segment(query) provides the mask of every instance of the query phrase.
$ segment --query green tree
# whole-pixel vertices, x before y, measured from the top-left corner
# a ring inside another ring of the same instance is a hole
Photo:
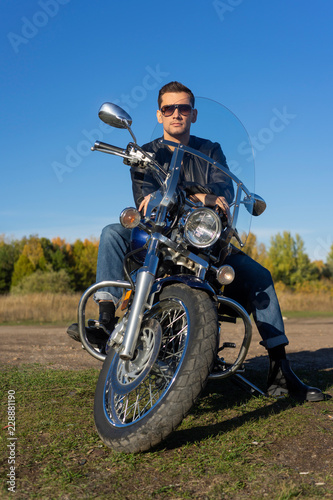
[[[98,241],[94,240],[90,241],[86,239],[83,243],[81,240],[76,240],[73,246],[73,253],[72,257],[73,261],[73,266],[75,281],[75,291],[82,291],[95,282],[96,278],[96,272],[98,249]]]
[[[14,265],[18,258],[20,254],[21,248],[20,242],[17,240],[10,242],[11,243],[6,242],[3,234],[0,238],[0,294],[9,292],[11,283],[12,275],[14,269]]]
[[[332,278],[333,276],[333,243],[330,248],[330,250],[327,256],[326,262],[323,273],[325,277]]]
[[[267,253],[265,245],[262,243],[258,244],[257,237],[251,232],[250,231],[247,238],[245,247],[242,250],[254,260],[258,262],[263,265],[265,265],[267,258]]]
[[[33,265],[26,255],[21,254],[19,258],[16,262],[14,266],[11,282],[11,287],[16,286],[25,276],[29,276],[31,274],[35,271],[35,269]]]
[[[21,254],[17,261],[15,262],[11,282],[11,286],[15,286],[26,276],[28,276],[34,272],[38,269],[43,271],[47,270],[47,265],[42,246],[38,237],[36,236],[31,236],[26,242],[24,246]]]
[[[45,272],[38,270],[29,275],[24,276],[17,285],[12,287],[11,292],[14,294],[47,293],[71,293],[70,278],[64,269],[58,271],[52,271]]]
[[[63,268],[70,277],[72,273],[70,264],[71,246],[64,241],[66,240],[62,240],[58,237],[51,240],[45,238],[41,238],[40,241],[47,264],[54,271],[61,271]]]
[[[317,260],[312,262],[312,264],[315,266],[317,274],[319,279],[325,278],[326,276],[325,272],[326,268],[326,264],[321,260]]]
[[[280,281],[289,286],[293,286],[304,282],[318,278],[318,271],[315,265],[311,263],[309,258],[305,252],[303,239],[297,234],[294,239],[291,234],[285,231],[282,236],[280,233],[271,238],[271,245],[268,254],[269,259],[268,266],[275,281]]]
[[[42,245],[40,239],[36,236],[30,236],[29,240],[25,244],[21,255],[25,255],[29,260],[35,269],[42,269],[40,270],[46,269],[46,261]]]

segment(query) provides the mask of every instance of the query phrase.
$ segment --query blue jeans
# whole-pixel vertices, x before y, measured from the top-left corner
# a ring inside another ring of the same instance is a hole
[[[99,244],[97,265],[96,282],[105,281],[124,280],[123,262],[124,256],[130,249],[130,241],[131,231],[130,229],[126,229],[118,223],[106,226],[102,231]],[[94,298],[96,301],[103,300],[112,300],[115,304],[122,298],[123,288],[115,287],[110,287],[108,288],[103,288],[94,294]]]
[[[281,345],[288,345],[288,340],[285,334],[283,320],[271,275],[269,271],[241,251],[235,251],[224,261],[235,269],[235,278],[233,282],[225,287],[224,295],[235,300],[243,306],[253,317],[262,339],[260,343],[268,349]],[[124,280],[123,261],[124,256],[130,249],[130,240],[131,230],[123,228],[120,224],[110,224],[103,229],[100,240],[98,256],[96,281],[113,280]],[[95,300],[113,300],[116,304],[122,296],[122,288],[112,287],[103,289],[95,294]]]
[[[235,269],[235,278],[233,282],[225,287],[224,295],[235,300],[243,306],[249,314],[252,314],[262,340],[260,344],[270,349],[280,345],[286,345],[289,343],[285,333],[283,321],[279,304],[270,272],[243,252],[235,250],[225,259],[225,264],[229,264]]]

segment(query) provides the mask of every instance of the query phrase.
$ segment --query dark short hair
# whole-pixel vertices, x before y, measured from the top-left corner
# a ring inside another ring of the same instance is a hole
[[[168,83],[161,88],[159,92],[158,99],[158,108],[160,109],[162,101],[162,98],[165,93],[171,93],[184,92],[188,94],[190,96],[192,108],[193,107],[195,106],[195,98],[191,90],[181,83],[176,81],[173,81]]]

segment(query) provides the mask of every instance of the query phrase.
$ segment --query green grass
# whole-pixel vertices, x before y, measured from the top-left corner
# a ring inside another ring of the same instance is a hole
[[[138,499],[253,499],[332,498],[333,480],[332,400],[301,405],[288,398],[281,400],[251,397],[229,381],[209,383],[204,393],[177,431],[156,448],[146,453],[134,455],[113,452],[102,444],[95,430],[93,419],[93,407],[94,391],[98,375],[97,370],[71,371],[60,371],[34,365],[0,370],[1,404],[1,440],[0,469],[3,482],[2,498],[7,498],[6,479],[8,464],[6,417],[8,389],[16,390],[16,434],[17,498],[52,499],[58,498]],[[332,393],[332,372],[321,372],[312,376],[303,373],[306,382],[315,384],[319,375],[321,386]],[[260,376],[254,372],[250,375],[254,383],[261,384]]]
[[[333,315],[333,311],[310,311],[312,310],[306,311],[308,310],[300,311],[292,311],[284,310],[286,311],[282,311],[283,316],[290,318],[309,318],[328,317],[332,317]]]
[[[77,322],[77,316],[76,318],[74,314],[72,319],[67,321],[46,321],[30,320],[4,321],[0,322],[0,326],[16,326],[20,325],[25,326],[33,326],[54,327],[65,327],[72,323]]]

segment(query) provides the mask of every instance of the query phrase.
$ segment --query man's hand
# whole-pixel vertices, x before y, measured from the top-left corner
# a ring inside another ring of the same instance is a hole
[[[229,205],[225,198],[222,196],[216,196],[212,194],[197,193],[197,194],[191,196],[190,198],[193,202],[197,202],[199,201],[205,205],[205,206],[212,207],[218,206],[227,217],[229,221],[230,216],[230,212]]]
[[[145,217],[147,210],[148,204],[150,200],[151,196],[149,193],[142,201],[138,209],[141,212],[143,209],[143,214]]]

